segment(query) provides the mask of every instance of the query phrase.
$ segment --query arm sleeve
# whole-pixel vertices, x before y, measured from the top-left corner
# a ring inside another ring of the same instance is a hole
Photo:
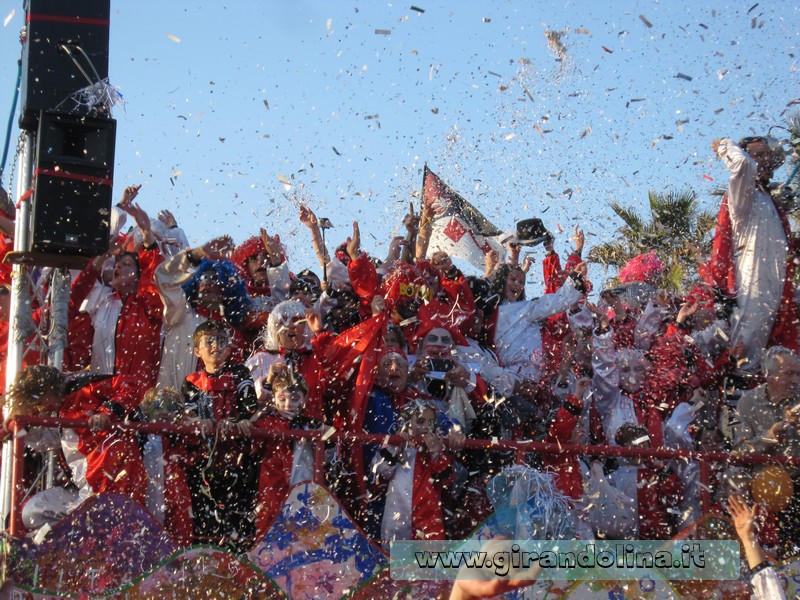
[[[577,424],[579,417],[583,410],[583,402],[573,395],[569,395],[551,423],[545,441],[552,443],[568,443]]]
[[[755,193],[756,186],[757,164],[749,155],[729,138],[725,138],[721,142],[718,150],[718,154],[731,174],[729,184],[728,204],[731,215],[733,221],[739,221],[746,220],[751,209]]]
[[[528,302],[525,313],[525,319],[532,323],[536,323],[548,317],[565,311],[582,298],[582,292],[577,289],[575,281],[571,278],[567,278],[562,286],[554,293],[541,296]]]
[[[92,267],[91,261],[80,273],[75,279],[71,286],[69,304],[69,310],[76,313],[80,311],[84,302],[88,297],[98,280],[100,273]]]
[[[544,290],[546,295],[556,292],[563,283],[565,278],[560,262],[560,257],[555,251],[543,258],[542,265],[544,282],[545,286]]]
[[[607,333],[595,334],[593,341],[592,360],[593,369],[592,386],[595,404],[603,420],[608,416],[620,393],[618,387],[619,375],[616,363],[616,352],[614,346],[612,333],[610,329]]]
[[[283,260],[281,264],[275,267],[271,266],[267,268],[267,274],[270,290],[270,294],[275,298],[277,302],[283,301],[288,299],[291,282],[287,260]]]
[[[378,288],[378,276],[375,267],[369,259],[366,253],[364,253],[356,260],[351,260],[348,266],[348,272],[354,291],[362,301],[367,303],[371,302]]]
[[[155,283],[155,270],[164,260],[163,255],[156,244],[152,248],[148,249],[141,247],[138,253],[139,266],[140,272],[137,295],[144,300],[147,314],[153,318],[162,318],[164,308]]]
[[[193,270],[188,259],[188,251],[182,251],[166,261],[159,264],[155,270],[155,282],[164,307],[164,325],[168,330],[182,321],[189,310],[189,305],[181,286],[191,277]]]
[[[762,568],[758,565],[754,570],[751,576],[750,581],[753,591],[753,597],[757,600],[786,600],[786,596],[779,577],[773,566],[769,565]]]

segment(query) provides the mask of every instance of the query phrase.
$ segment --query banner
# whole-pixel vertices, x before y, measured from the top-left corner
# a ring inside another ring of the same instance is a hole
[[[432,232],[428,252],[429,257],[434,251],[441,250],[451,256],[464,259],[482,271],[485,265],[484,256],[492,250],[497,251],[501,260],[505,254],[501,241],[505,236],[504,232],[497,228],[473,206],[448,186],[426,166],[424,170],[422,205],[430,207],[432,214]]]

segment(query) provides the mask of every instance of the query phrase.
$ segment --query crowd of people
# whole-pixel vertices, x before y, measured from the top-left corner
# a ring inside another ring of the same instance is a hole
[[[516,461],[513,452],[467,448],[464,440],[522,440],[644,448],[667,448],[799,456],[800,442],[800,365],[791,237],[784,210],[768,192],[777,159],[764,138],[714,140],[713,148],[731,171],[730,187],[721,207],[713,251],[686,294],[669,293],[663,286],[664,264],[654,251],[634,258],[593,302],[582,231],[577,228],[563,267],[552,236],[545,235],[541,298],[526,299],[525,279],[538,278],[529,257],[520,262],[523,235],[508,241],[506,258],[489,251],[482,276],[465,276],[444,251],[429,247],[434,215],[425,201],[418,216],[412,208],[402,223],[407,235],[391,239],[387,257],[378,260],[363,247],[357,222],[347,240],[328,252],[316,214],[306,205],[298,213],[317,255],[319,269],[293,269],[279,238],[262,231],[237,246],[225,235],[192,249],[169,211],[152,220],[135,201],[140,186],[127,187],[114,211],[111,249],[88,265],[72,282],[68,339],[63,368],[27,365],[8,392],[13,415],[45,414],[88,419],[89,429],[28,431],[30,450],[60,449],[66,483],[30,495],[22,512],[28,530],[41,533],[92,494],[116,492],[142,503],[179,545],[208,540],[240,551],[249,547],[275,522],[292,485],[314,478],[314,446],[300,439],[254,435],[257,431],[326,430],[399,435],[405,442],[357,445],[339,440],[325,447],[325,482],[371,538],[382,544],[397,539],[464,539],[493,512],[486,483]],[[748,497],[759,468],[713,464],[711,480],[704,485],[697,461],[531,453],[525,458],[532,468],[551,475],[573,514],[571,534],[581,538],[668,539],[701,517],[700,496],[707,488],[717,510],[731,493]],[[786,467],[790,487],[758,507],[761,543],[784,558],[798,552],[800,523],[800,469]],[[112,426],[127,419],[191,426],[192,435],[136,435]]]

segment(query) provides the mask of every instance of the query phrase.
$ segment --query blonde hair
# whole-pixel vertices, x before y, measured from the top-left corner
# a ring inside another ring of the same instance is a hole
[[[183,412],[185,404],[183,397],[175,388],[169,387],[164,388],[154,387],[148,390],[144,395],[139,408],[150,421],[155,411],[163,410],[176,416]]]
[[[60,392],[66,376],[54,367],[42,365],[34,365],[26,368],[18,374],[13,385],[9,389],[7,393],[9,408],[6,418],[8,419],[22,415],[34,415],[40,406],[40,400],[42,396]]]

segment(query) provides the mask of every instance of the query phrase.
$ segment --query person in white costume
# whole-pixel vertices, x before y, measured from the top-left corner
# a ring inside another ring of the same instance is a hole
[[[766,138],[753,137],[744,139],[737,145],[730,137],[712,141],[712,149],[724,162],[730,174],[727,196],[721,211],[728,211],[730,227],[730,239],[723,250],[731,255],[728,271],[732,268],[735,279],[735,290],[727,290],[736,294],[737,306],[733,313],[731,343],[743,342],[745,350],[743,370],[751,372],[757,369],[764,350],[770,343],[784,291],[789,247],[784,220],[769,191],[769,183],[775,168],[783,162],[770,147]],[[797,334],[795,325],[793,345],[782,339],[777,342],[796,350]],[[721,221],[718,221],[717,237],[721,236]],[[726,280],[732,283],[729,271]],[[719,243],[715,239],[715,251]]]

